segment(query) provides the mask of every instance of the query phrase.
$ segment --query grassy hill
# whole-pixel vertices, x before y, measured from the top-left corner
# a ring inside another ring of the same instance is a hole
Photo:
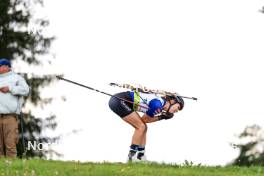
[[[26,160],[12,159],[8,159],[2,158],[0,161],[0,176],[264,176],[264,167],[235,167],[231,166],[227,167],[217,167],[195,166],[188,166],[170,165],[151,163],[145,164],[141,163],[135,164],[109,163],[91,163],[69,162],[46,160],[34,159]]]

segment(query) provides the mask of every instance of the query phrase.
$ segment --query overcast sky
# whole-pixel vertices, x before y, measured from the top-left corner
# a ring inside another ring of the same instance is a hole
[[[263,106],[264,92],[263,79],[264,71],[263,66],[264,14],[258,12],[264,2],[260,0],[193,0],[177,1],[137,0],[131,1],[123,0],[105,1],[101,0],[93,1],[82,0],[70,1],[46,0],[43,12],[50,21],[49,31],[57,37],[51,50],[57,55],[52,67],[48,70],[52,72],[63,73],[65,77],[111,93],[125,90],[108,86],[109,82],[126,83],[138,83],[154,89],[162,89],[178,92],[183,95],[199,97],[199,101],[186,100],[186,105],[183,111],[179,113],[171,120],[149,124],[146,152],[148,159],[152,161],[182,163],[186,160],[209,165],[223,165],[238,156],[238,150],[231,147],[230,143],[236,140],[235,134],[239,134],[247,125],[258,124],[263,126]],[[65,137],[55,148],[64,154],[64,160],[96,161],[115,161],[125,162],[133,131],[132,127],[124,122],[108,108],[109,97],[64,82],[60,82],[45,91],[45,95],[66,95],[67,102],[55,101],[53,105],[47,109],[57,114],[58,118],[58,124],[57,133],[65,133],[75,129],[82,129],[78,134]]]

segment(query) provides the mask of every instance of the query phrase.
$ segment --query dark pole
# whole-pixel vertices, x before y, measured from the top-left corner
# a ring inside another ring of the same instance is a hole
[[[69,80],[59,76],[55,76],[59,79],[73,84],[89,89],[109,96],[114,97],[116,98],[132,104],[135,103],[126,99],[121,98],[111,94],[101,91],[97,89],[95,89],[91,87],[87,86],[83,84],[78,83],[74,81]],[[149,107],[141,106],[143,105],[138,105],[138,106],[149,109]]]

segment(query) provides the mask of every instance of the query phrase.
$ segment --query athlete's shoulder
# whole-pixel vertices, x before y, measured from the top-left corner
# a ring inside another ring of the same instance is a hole
[[[149,107],[148,111],[145,113],[151,117],[155,116],[156,114],[161,112],[162,108],[163,108],[162,103],[159,99],[155,98],[151,100],[148,105]]]
[[[160,99],[156,98],[152,99],[149,103],[149,107],[152,108],[157,109],[158,108],[162,108],[162,103]]]

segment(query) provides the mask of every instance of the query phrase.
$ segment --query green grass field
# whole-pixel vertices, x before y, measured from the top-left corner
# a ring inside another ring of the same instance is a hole
[[[68,162],[47,160],[33,159],[28,160],[10,159],[6,159],[2,158],[0,161],[0,176],[264,176],[264,167],[235,167],[231,166],[227,167],[217,167],[195,166],[187,166],[169,165],[152,163],[144,164],[132,164],[110,163],[90,163]]]

